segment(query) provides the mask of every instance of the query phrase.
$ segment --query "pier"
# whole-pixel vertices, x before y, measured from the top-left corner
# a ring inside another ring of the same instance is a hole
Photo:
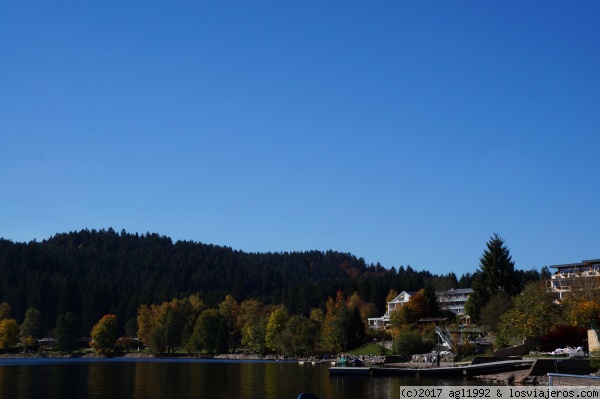
[[[434,367],[396,367],[392,366],[354,367],[350,366],[342,367],[331,367],[329,370],[331,376],[362,375],[373,375],[371,376],[384,375],[413,376],[417,377],[422,376],[431,376],[458,377],[484,375],[505,372],[530,368],[534,362],[533,358],[526,360],[508,360],[448,366]]]

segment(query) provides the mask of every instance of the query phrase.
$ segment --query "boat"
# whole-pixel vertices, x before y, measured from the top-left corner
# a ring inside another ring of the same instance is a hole
[[[310,393],[304,392],[302,394],[301,392],[297,399],[319,399],[318,397]]]

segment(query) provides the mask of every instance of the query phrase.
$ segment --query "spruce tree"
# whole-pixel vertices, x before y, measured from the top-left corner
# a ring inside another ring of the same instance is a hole
[[[473,277],[473,293],[469,299],[465,307],[466,312],[474,319],[478,321],[482,309],[496,293],[502,291],[511,296],[517,293],[519,288],[519,284],[510,252],[506,246],[504,241],[496,232],[486,244],[487,248],[480,259],[479,270],[476,271]]]

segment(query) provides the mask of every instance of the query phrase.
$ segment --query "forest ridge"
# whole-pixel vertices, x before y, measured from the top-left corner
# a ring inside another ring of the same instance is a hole
[[[141,235],[124,232],[118,233],[112,230],[85,230],[75,232],[61,233],[41,242],[18,243],[0,238],[0,301],[10,304],[16,321],[22,321],[28,307],[40,310],[42,331],[49,331],[54,327],[59,316],[70,312],[79,317],[83,334],[87,335],[96,322],[105,314],[115,314],[126,332],[135,332],[135,321],[140,305],[155,304],[196,294],[209,306],[215,306],[229,294],[239,301],[255,299],[268,304],[283,304],[291,314],[308,315],[311,308],[324,308],[327,299],[340,290],[348,295],[357,292],[365,301],[375,303],[380,313],[384,313],[386,297],[390,289],[415,291],[430,283],[437,289],[466,288],[472,284],[472,275],[468,273],[459,279],[452,273],[440,276],[424,271],[416,271],[409,266],[387,269],[378,264],[366,264],[364,260],[348,253],[315,251],[274,253],[248,253],[227,247],[188,241],[173,242],[169,237],[148,233]],[[539,276],[535,270],[517,272],[523,284]]]

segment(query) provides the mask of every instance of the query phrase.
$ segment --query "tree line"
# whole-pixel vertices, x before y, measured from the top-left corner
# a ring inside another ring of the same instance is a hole
[[[337,296],[338,291],[347,303],[352,296],[360,299],[374,316],[383,314],[390,291],[417,291],[426,285],[438,290],[471,287],[475,275],[468,273],[458,278],[454,273],[435,275],[427,271],[417,271],[409,266],[385,268],[378,264],[366,264],[364,260],[351,254],[332,251],[316,251],[273,253],[247,253],[226,247],[187,241],[174,242],[168,237],[149,233],[142,235],[109,229],[61,233],[41,242],[17,243],[0,238],[0,300],[11,307],[11,317],[18,325],[24,323],[31,308],[37,312],[36,333],[41,337],[66,331],[85,338],[104,315],[114,315],[119,336],[137,336],[140,331],[140,309],[149,308],[158,326],[165,325],[165,320],[178,320],[177,305],[194,309],[186,322],[168,323],[167,337],[177,336],[171,330],[174,325],[183,340],[178,344],[192,348],[202,340],[191,340],[197,318],[205,312],[202,323],[209,325],[227,325],[227,333],[215,341],[221,346],[226,340],[229,349],[235,337],[259,351],[270,348],[258,338],[262,330],[255,327],[242,328],[239,321],[224,316],[221,307],[225,298],[229,298],[245,310],[252,309],[253,320],[263,320],[277,308],[287,316],[279,319],[292,330],[297,325],[323,328],[331,300],[340,308],[342,301]],[[524,271],[515,270],[514,280],[521,288],[528,281],[539,279],[540,275],[536,270]],[[165,351],[173,349],[172,339],[164,338]],[[323,320],[319,324],[318,309],[323,313]],[[155,331],[155,345],[162,335]],[[363,308],[361,317],[364,322],[366,312]]]

